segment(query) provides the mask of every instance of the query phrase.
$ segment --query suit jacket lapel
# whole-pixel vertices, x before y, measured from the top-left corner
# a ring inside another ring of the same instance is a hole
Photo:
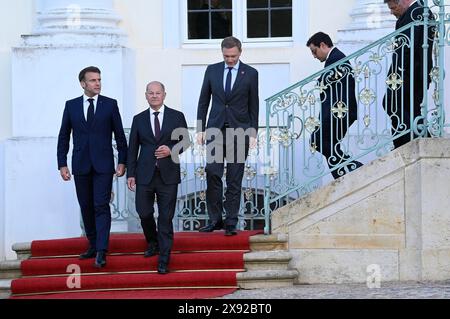
[[[87,125],[87,121],[86,117],[84,113],[84,97],[82,96],[79,98],[78,99],[77,103],[78,107],[77,108],[78,116],[80,116],[82,125],[84,126],[84,128],[88,129]]]
[[[162,139],[164,134],[168,133],[168,128],[170,123],[171,115],[171,109],[169,108],[165,105],[164,115],[161,130],[161,139]]]
[[[92,123],[92,127],[94,127],[96,123],[96,120],[100,111],[101,113],[104,109],[103,104],[103,99],[101,95],[98,96],[97,104],[95,108],[94,117]]]
[[[218,79],[220,79],[219,84],[221,88],[220,92],[222,93],[222,97],[225,101],[226,98],[225,89],[223,80],[225,75],[225,65],[224,63],[220,63],[218,64],[217,75]]]
[[[144,129],[147,130],[147,134],[156,142],[157,142],[153,132],[152,124],[151,122],[153,118],[153,114],[150,113],[150,109],[146,109],[148,110],[144,113]]]
[[[240,66],[238,72],[235,82],[233,86],[231,94],[233,94],[233,93],[235,90],[237,88],[244,77],[246,73],[246,66],[244,63],[240,62]]]

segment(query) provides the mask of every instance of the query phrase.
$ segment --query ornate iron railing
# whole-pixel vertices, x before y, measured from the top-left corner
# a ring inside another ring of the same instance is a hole
[[[182,181],[179,186],[176,213],[174,219],[174,224],[176,231],[194,231],[208,222],[208,214],[206,206],[206,147],[197,145],[195,137],[196,132],[195,128],[189,128],[191,147],[180,156]],[[266,128],[261,128],[258,133],[258,146],[250,151],[246,164],[242,186],[243,188],[238,228],[244,230],[263,229],[265,224],[264,197],[265,173],[264,169],[266,161],[265,153]],[[111,204],[113,222],[124,222],[128,224],[128,231],[140,231],[139,218],[135,208],[134,193],[129,191],[126,186],[126,177],[119,178],[115,177],[113,185],[113,194]],[[226,169],[222,180],[226,187]],[[269,133],[273,139],[276,134],[269,129]],[[130,129],[126,129],[125,132],[128,139]],[[273,204],[271,209],[276,209],[278,204]]]
[[[450,15],[446,13],[444,1],[434,0],[432,8],[417,16],[411,24],[406,26],[297,83],[266,100],[266,127],[259,130],[257,149],[250,152],[244,177],[239,222],[239,229],[252,229],[264,227],[265,234],[270,233],[270,217],[272,212],[316,189],[329,179],[330,173],[338,177],[356,168],[355,161],[368,162],[389,152],[394,142],[405,136],[438,138],[450,132],[450,124],[445,121],[444,91],[445,46],[450,43]],[[194,231],[208,221],[206,198],[205,150],[194,143],[195,129],[190,129],[191,146],[188,151],[182,154],[182,182],[179,187],[175,227],[177,231]],[[135,230],[139,230],[138,219],[134,205],[134,193],[127,191],[125,178],[115,179],[112,204],[114,220],[134,223]],[[422,95],[419,115],[407,117],[406,108],[414,115],[414,103],[409,102]],[[407,78],[414,78],[414,72],[423,73],[420,90]],[[420,38],[429,40],[424,41],[420,52],[413,44]],[[416,64],[424,70],[417,72]],[[427,63],[429,54],[433,63]],[[352,115],[352,106],[358,111]],[[328,104],[329,108],[324,110],[323,104]],[[327,159],[320,153],[328,153]],[[429,1],[423,1],[427,8]],[[430,54],[429,45],[434,48]]]
[[[412,12],[413,22],[404,27],[267,99],[266,122],[276,134],[267,131],[266,156],[265,209],[266,213],[265,232],[270,233],[270,221],[271,207],[287,198],[298,198],[318,188],[330,173],[336,178],[358,167],[359,161],[368,162],[390,151],[393,145],[406,136],[410,138],[443,136],[445,128],[450,126],[444,121],[444,48],[450,37],[446,24],[449,18],[443,1],[433,1],[432,10],[428,9],[428,1],[424,1],[424,13]],[[409,117],[407,110],[414,115],[414,100],[420,100],[420,113]],[[274,148],[280,149],[279,160],[273,160],[271,156],[278,151]],[[428,62],[433,44],[432,65]],[[422,40],[420,51],[414,44]],[[279,172],[275,179],[271,172]]]

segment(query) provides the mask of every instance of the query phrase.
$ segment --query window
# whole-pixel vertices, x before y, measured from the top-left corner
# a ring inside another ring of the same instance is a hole
[[[232,0],[188,0],[188,39],[222,39],[232,35]]]
[[[292,0],[247,0],[247,38],[267,38],[288,37],[292,37]]]
[[[222,39],[229,36],[234,35],[242,39],[247,42],[251,42],[256,40],[289,41],[293,35],[293,0],[287,0],[187,0],[182,2],[184,3],[187,30],[185,39],[191,42],[195,43],[206,40]]]

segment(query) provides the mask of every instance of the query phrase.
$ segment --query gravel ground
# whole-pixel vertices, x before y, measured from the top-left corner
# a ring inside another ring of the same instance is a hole
[[[444,282],[424,282],[382,283],[380,288],[369,289],[367,285],[361,284],[318,285],[296,285],[290,288],[280,288],[249,290],[240,290],[230,295],[220,298],[221,299],[450,299],[450,281]]]

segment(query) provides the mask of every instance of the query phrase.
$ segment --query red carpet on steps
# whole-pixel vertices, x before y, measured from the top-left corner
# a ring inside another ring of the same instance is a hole
[[[186,299],[215,298],[234,292],[237,288],[236,273],[244,271],[243,255],[250,250],[249,237],[261,233],[260,231],[240,231],[237,236],[225,237],[223,231],[211,233],[176,233],[169,268],[171,272],[167,275],[156,274],[157,256],[144,258],[143,253],[146,248],[146,243],[142,234],[131,234],[111,235],[106,267],[102,269],[93,268],[93,259],[79,260],[77,256],[88,248],[86,238],[75,238],[58,240],[36,241],[32,243],[32,258],[21,263],[22,278],[13,281],[11,285],[12,299]],[[81,270],[81,277],[76,277],[68,267],[74,265]],[[79,282],[81,287],[72,288],[71,284]]]

